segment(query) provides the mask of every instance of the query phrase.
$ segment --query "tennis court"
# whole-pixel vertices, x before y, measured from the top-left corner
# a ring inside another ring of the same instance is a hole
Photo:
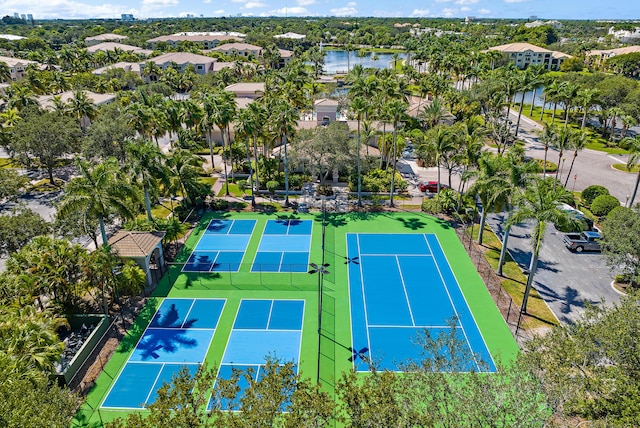
[[[261,370],[267,356],[278,358],[282,363],[295,362],[296,368],[300,360],[303,317],[304,313],[304,300],[264,300],[242,299],[240,303],[229,339],[219,369],[218,378],[225,379],[231,379],[233,368],[244,371],[253,369],[254,379],[259,379],[261,375]],[[249,385],[245,380],[241,378],[238,386],[243,390]],[[223,408],[234,408],[234,403],[222,403]],[[209,409],[213,405],[210,400]],[[241,391],[239,398],[243,395]]]
[[[101,408],[128,409],[141,409],[154,402],[157,397],[157,390],[165,382],[169,382],[174,374],[186,366],[193,375],[203,361],[208,350],[226,301],[225,299],[201,299],[167,298],[161,304],[114,383],[102,404]]]
[[[380,369],[399,370],[398,363],[412,359],[417,361],[421,358],[420,349],[414,343],[419,333],[426,329],[436,338],[439,333],[451,330],[450,320],[456,320],[456,334],[468,347],[468,370],[482,370],[495,371],[494,363],[458,283],[435,234],[404,234],[348,233],[347,238],[349,291],[352,323],[352,346],[355,351],[353,361],[357,371],[369,371],[368,360],[378,363]],[[477,354],[485,365],[476,360]]]
[[[257,220],[230,220],[212,219],[208,225],[182,270],[184,272],[235,272],[239,270]]]
[[[312,228],[313,224],[312,220],[267,220],[252,267],[250,272],[307,272],[308,268]]]

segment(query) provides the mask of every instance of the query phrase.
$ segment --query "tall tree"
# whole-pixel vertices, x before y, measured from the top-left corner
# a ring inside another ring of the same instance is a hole
[[[80,176],[71,180],[68,184],[58,211],[63,216],[73,211],[85,210],[93,216],[98,219],[103,245],[107,245],[108,240],[104,221],[114,212],[126,219],[134,217],[133,203],[138,202],[139,197],[134,187],[124,178],[119,165],[114,158],[110,158],[99,164],[94,166],[80,159],[77,163],[80,171]]]
[[[390,193],[390,206],[393,208],[394,204],[395,179],[397,156],[397,144],[398,130],[401,121],[405,120],[408,105],[403,99],[393,99],[384,108],[386,109],[393,125],[393,143],[392,166],[391,184]]]
[[[295,124],[299,117],[299,111],[287,101],[283,99],[276,99],[270,107],[274,129],[280,138],[282,144],[284,163],[285,185],[285,206],[289,207],[289,170],[287,148],[287,141],[289,137],[291,137],[295,130]]]
[[[637,135],[633,138],[627,137],[626,141],[631,144],[629,149],[630,155],[627,161],[627,167],[630,172],[634,166],[638,166],[640,163],[640,136]],[[633,192],[631,198],[628,203],[628,207],[633,207],[637,194],[640,183],[640,168],[639,168]]]
[[[362,119],[368,108],[368,106],[364,99],[359,97],[356,97],[351,100],[350,108],[356,116],[357,122],[357,192],[357,206],[362,208],[361,195],[361,183],[362,179],[361,168],[361,123]]]
[[[516,198],[516,208],[508,224],[512,225],[527,222],[533,222],[533,228],[531,234],[532,255],[529,267],[529,272],[522,304],[522,312],[526,313],[527,305],[530,292],[534,279],[538,263],[539,254],[542,247],[547,224],[552,223],[567,226],[572,220],[569,213],[559,208],[562,203],[570,202],[573,198],[570,192],[560,186],[556,186],[556,179],[549,177],[544,178],[537,178]]]
[[[89,99],[85,91],[81,90],[77,90],[73,92],[73,96],[68,100],[68,110],[78,121],[80,127],[84,133],[86,131],[85,120],[93,120],[97,115],[97,111],[91,99]]]
[[[158,181],[162,181],[166,185],[168,185],[168,171],[164,164],[164,156],[160,150],[151,142],[147,140],[131,140],[126,143],[127,161],[125,165],[127,169],[131,172],[134,179],[142,185],[144,194],[144,199],[147,216],[149,222],[153,220],[151,209],[150,192],[158,187]]]

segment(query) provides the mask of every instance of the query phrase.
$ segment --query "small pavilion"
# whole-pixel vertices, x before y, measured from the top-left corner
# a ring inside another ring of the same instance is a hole
[[[167,268],[164,258],[162,247],[162,240],[166,233],[162,231],[150,232],[120,230],[108,239],[108,243],[111,249],[123,260],[133,260],[145,272],[148,285],[154,285],[158,283]]]

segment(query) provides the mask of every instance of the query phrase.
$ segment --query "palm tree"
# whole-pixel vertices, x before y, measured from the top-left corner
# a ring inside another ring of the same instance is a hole
[[[360,97],[356,97],[351,100],[350,106],[351,110],[355,113],[357,121],[357,192],[358,201],[357,204],[358,207],[362,207],[361,196],[361,127],[361,123],[364,113],[368,110],[368,105],[364,99]]]
[[[506,177],[506,163],[504,157],[493,153],[486,152],[479,159],[478,164],[477,179],[469,190],[470,194],[477,196],[481,203],[482,208],[478,238],[478,244],[482,245],[483,241],[483,233],[488,211],[493,207],[506,199],[509,188]]]
[[[578,105],[583,108],[583,115],[581,125],[581,129],[584,129],[586,122],[589,110],[592,106],[598,103],[599,90],[593,88],[585,88],[577,91]]]
[[[574,150],[573,156],[569,170],[568,170],[566,179],[564,185],[566,187],[568,183],[574,164],[575,160],[578,156],[578,152],[585,148],[587,141],[587,134],[583,129],[578,133],[573,135],[571,139],[569,144],[569,148]]]
[[[555,139],[553,147],[558,151],[558,167],[556,171],[556,180],[561,181],[561,169],[564,154],[564,150],[570,147],[572,143],[572,140],[576,139],[576,134],[574,130],[569,128],[563,128],[558,130],[557,134],[557,138]]]
[[[390,206],[393,208],[394,204],[395,179],[397,155],[397,135],[400,122],[405,118],[408,105],[403,99],[392,99],[385,107],[389,117],[391,119],[393,126],[393,145],[392,170],[390,194]]]
[[[127,142],[125,148],[128,156],[126,166],[131,172],[135,180],[142,184],[147,215],[149,221],[153,220],[151,209],[150,196],[150,190],[157,187],[157,180],[164,181],[167,185],[168,172],[163,162],[164,156],[160,150],[151,142],[147,140],[133,140]]]
[[[12,82],[11,73],[10,69],[6,62],[0,61],[0,82],[3,83],[8,83]]]
[[[625,142],[630,144],[629,151],[630,155],[626,165],[629,171],[631,171],[633,167],[640,164],[640,135],[636,135],[634,138],[629,137],[625,138]],[[637,195],[638,189],[640,182],[640,169],[639,169],[633,192],[630,200],[627,207],[632,207],[635,201]]]
[[[287,144],[287,137],[293,133],[295,124],[299,117],[298,110],[290,104],[287,100],[282,99],[276,101],[272,108],[272,120],[278,135],[281,139],[283,148],[284,158],[285,188],[285,206],[289,207],[289,174],[288,167]]]
[[[535,106],[536,97],[536,93],[539,85],[544,84],[544,74],[546,70],[543,65],[532,65],[527,68],[527,71],[531,73],[531,81],[533,92],[532,96],[532,100],[530,108],[529,116],[533,116],[533,110]],[[543,108],[544,111],[544,105]]]
[[[114,212],[125,218],[133,218],[132,202],[138,202],[139,197],[134,187],[124,178],[121,170],[115,158],[110,158],[95,167],[79,159],[77,163],[80,171],[80,176],[73,179],[69,182],[65,190],[65,195],[58,209],[59,215],[64,216],[76,211],[84,210],[99,221],[103,245],[107,245],[107,236],[105,226],[105,220]]]
[[[427,148],[435,152],[435,159],[437,170],[437,181],[438,179],[437,192],[439,193],[440,189],[441,175],[441,170],[440,168],[442,156],[455,148],[456,144],[455,138],[450,130],[450,128],[443,125],[439,125],[431,130],[427,133]]]
[[[19,111],[25,108],[38,106],[39,105],[32,90],[26,85],[12,85],[5,89],[6,96],[8,100],[7,105],[8,109],[15,108]]]
[[[255,139],[259,129],[260,125],[258,121],[259,117],[255,116],[253,112],[248,109],[245,109],[239,112],[238,118],[239,126],[238,131],[245,139],[245,148],[250,171],[249,178],[249,185],[251,192],[252,207],[256,206],[255,195],[256,189],[254,189],[253,182],[253,167],[251,161],[251,151],[249,147],[249,142],[251,138]],[[257,153],[256,156],[257,161]]]
[[[549,124],[545,122],[543,126],[543,131],[539,134],[539,138],[544,144],[544,150],[545,150],[543,166],[543,175],[546,175],[546,169],[549,146],[554,146],[558,135],[557,130],[554,126]]]
[[[514,135],[517,136],[518,134],[522,113],[524,106],[524,102],[525,96],[527,92],[536,88],[539,83],[540,82],[535,79],[534,70],[528,69],[522,72],[519,72],[516,76],[516,82],[517,88],[521,93],[521,97],[515,131]]]
[[[222,90],[216,92],[214,96],[215,104],[213,109],[207,115],[211,121],[217,125],[221,133],[223,149],[223,153],[227,148],[231,154],[231,144],[229,127],[237,115],[237,108],[233,93]],[[229,182],[227,174],[227,163],[223,160],[226,188],[226,195],[229,196]],[[233,178],[233,167],[232,165],[232,180]],[[227,138],[225,140],[225,134]]]
[[[170,184],[169,188],[175,196],[178,191],[182,193],[188,205],[192,205],[194,201],[192,197],[195,193],[198,187],[198,182],[199,174],[203,161],[201,157],[194,154],[188,150],[180,149],[176,149],[172,151],[167,159],[166,164],[170,172]]]
[[[566,129],[568,125],[569,113],[575,102],[577,101],[578,97],[579,85],[567,82],[562,89],[560,96],[565,108],[565,115],[564,128]]]
[[[532,161],[524,162],[520,154],[513,150],[511,150],[507,153],[508,179],[507,185],[508,189],[504,192],[508,216],[504,233],[497,272],[501,277],[503,273],[503,266],[505,262],[506,254],[508,247],[508,239],[510,234],[511,226],[509,222],[512,212],[513,203],[517,196],[532,180],[537,169],[536,164]]]
[[[85,132],[86,128],[84,124],[86,117],[89,121],[97,117],[97,111],[91,99],[89,99],[85,91],[81,90],[75,90],[72,97],[68,102],[68,111],[76,117],[83,132]]]
[[[537,267],[540,251],[542,247],[547,224],[552,223],[565,226],[573,222],[569,213],[559,208],[562,203],[570,202],[574,197],[563,186],[556,186],[556,180],[550,177],[537,178],[517,197],[515,210],[507,225],[514,225],[533,220],[533,229],[531,233],[532,255],[529,267],[529,273],[522,304],[522,312],[526,313],[527,304]]]

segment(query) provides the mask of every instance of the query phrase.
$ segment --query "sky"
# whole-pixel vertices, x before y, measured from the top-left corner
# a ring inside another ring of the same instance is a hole
[[[457,17],[474,16],[480,18],[527,18],[531,16],[547,19],[640,19],[640,0],[430,0],[371,0],[367,1],[331,0],[0,0],[0,14],[31,13],[35,19],[49,19],[120,18],[120,14],[129,13],[138,18],[161,17],[183,17],[189,15],[209,17],[234,16],[319,16],[356,17],[363,16],[392,17]]]

